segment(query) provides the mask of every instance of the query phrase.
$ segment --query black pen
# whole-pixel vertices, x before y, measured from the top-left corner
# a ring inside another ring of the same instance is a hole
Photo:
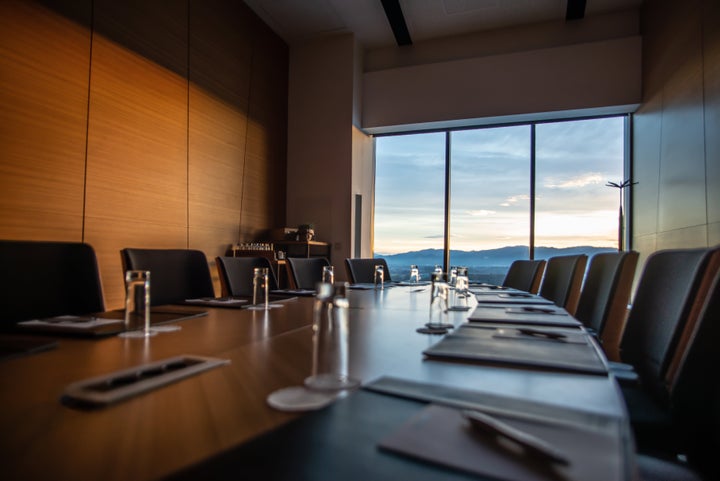
[[[517,330],[522,334],[533,336],[540,336],[545,337],[551,339],[562,340],[566,338],[566,335],[562,333],[554,331],[548,331],[540,330],[532,328],[518,328]]]
[[[520,445],[528,451],[556,463],[566,465],[570,464],[568,458],[561,452],[543,440],[524,431],[520,430],[484,413],[474,410],[463,410],[463,416],[469,420],[474,428],[480,431],[504,437]]]

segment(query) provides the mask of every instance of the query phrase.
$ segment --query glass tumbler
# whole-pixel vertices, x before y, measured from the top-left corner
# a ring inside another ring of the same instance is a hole
[[[433,281],[431,292],[429,319],[426,325],[428,328],[441,329],[452,327],[452,325],[448,323],[448,299],[450,290],[448,284],[440,279]]]
[[[151,275],[150,271],[138,270],[127,270],[125,276],[126,291],[124,325],[125,331],[118,336],[128,338],[144,338],[152,336],[157,333],[150,328],[150,281]],[[142,330],[133,330],[135,323],[131,323],[131,318],[138,315],[142,306],[144,314],[144,322]],[[142,288],[142,293],[136,290]]]
[[[420,277],[419,270],[417,265],[411,265],[410,268],[410,282],[413,283],[418,283],[420,279]]]
[[[382,265],[374,265],[374,287],[377,289],[384,289],[384,269]]]
[[[468,293],[469,286],[468,269],[467,267],[457,267],[457,274],[456,283],[455,287],[458,297],[467,297]]]
[[[311,389],[324,391],[349,389],[357,386],[359,381],[349,377],[349,358],[348,327],[349,305],[346,295],[347,283],[317,283],[313,314],[313,352],[312,373],[305,381],[305,386]]]
[[[253,305],[258,306],[262,303],[264,309],[268,309],[269,301],[268,276],[268,268],[259,267],[253,269]]]
[[[323,266],[322,275],[322,281],[323,283],[334,284],[334,267],[331,265],[327,266]]]
[[[456,285],[457,277],[457,267],[451,267],[449,274],[448,281],[449,285],[454,287]]]

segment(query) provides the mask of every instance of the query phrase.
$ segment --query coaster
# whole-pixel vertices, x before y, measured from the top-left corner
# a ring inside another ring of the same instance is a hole
[[[353,389],[359,386],[360,384],[359,380],[348,377],[342,377],[331,374],[319,374],[321,375],[310,376],[304,380],[304,385],[312,390],[325,391],[333,391]]]
[[[445,328],[438,328],[422,327],[416,329],[416,332],[424,334],[445,334],[449,331]]]
[[[173,332],[181,330],[182,328],[181,326],[173,325],[165,325],[161,326],[155,326],[151,327],[151,331],[160,332]]]
[[[250,310],[257,310],[262,311],[271,310],[274,308],[280,308],[284,306],[280,304],[275,304],[269,303],[271,304],[268,304],[267,308],[263,305],[257,305],[243,306],[243,308]]]
[[[117,337],[126,338],[146,338],[151,337],[156,335],[158,332],[153,329],[146,333],[145,330],[137,330],[121,332]]]
[[[428,328],[433,329],[445,329],[445,330],[454,328],[454,325],[449,323],[427,323],[424,325]]]
[[[455,306],[451,306],[446,310],[451,311],[467,311],[471,309],[471,307],[470,306],[454,305]]]
[[[272,408],[282,411],[287,411],[291,412],[313,410],[319,409],[333,402],[338,396],[338,392],[320,391],[314,391],[301,386],[293,386],[275,391],[268,396],[267,401]]]

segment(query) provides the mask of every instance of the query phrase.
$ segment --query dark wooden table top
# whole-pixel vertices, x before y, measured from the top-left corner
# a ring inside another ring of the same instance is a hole
[[[270,409],[265,398],[276,389],[301,384],[311,368],[313,298],[296,298],[269,312],[238,309],[207,308],[209,315],[179,322],[181,331],[160,334],[147,340],[112,337],[98,340],[61,338],[56,349],[0,362],[0,462],[4,479],[105,480],[147,480],[165,476],[261,435],[300,415]],[[578,407],[600,413],[624,416],[624,408],[612,378],[508,367],[432,361],[423,358],[422,352],[441,338],[419,334],[414,331],[428,319],[429,291],[395,286],[381,291],[350,291],[350,374],[366,383],[385,375],[547,402],[561,406]],[[92,410],[72,408],[61,403],[61,395],[69,383],[181,354],[208,356],[230,360],[230,365],[219,367],[110,406]],[[469,312],[452,312],[448,315],[455,325],[464,322]]]

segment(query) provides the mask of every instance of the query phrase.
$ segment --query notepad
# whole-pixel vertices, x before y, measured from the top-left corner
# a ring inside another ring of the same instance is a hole
[[[463,325],[458,328],[422,353],[431,358],[461,360],[473,362],[501,363],[598,375],[607,375],[608,370],[607,366],[587,334],[581,331],[566,329],[568,335],[572,342],[568,342],[528,335],[524,336],[512,334],[509,326],[489,325],[479,328]],[[561,328],[552,328],[553,331],[561,331]],[[540,327],[528,326],[534,329],[541,329]]]
[[[495,418],[515,428],[543,440],[564,454],[570,461],[568,465],[562,465],[534,457],[515,445],[490,435],[481,434],[473,430],[458,408],[436,405],[430,405],[422,410],[378,443],[381,449],[431,463],[495,479],[537,481],[565,480],[590,481],[611,481],[624,479],[622,442],[622,429],[619,422],[605,424],[603,428],[557,423],[552,419],[532,420],[520,416],[492,414]]]
[[[564,309],[551,305],[518,305],[498,307],[488,307],[487,305],[479,304],[468,318],[469,321],[478,323],[487,322],[496,323],[519,324],[576,327],[582,326],[580,322],[568,314]]]

